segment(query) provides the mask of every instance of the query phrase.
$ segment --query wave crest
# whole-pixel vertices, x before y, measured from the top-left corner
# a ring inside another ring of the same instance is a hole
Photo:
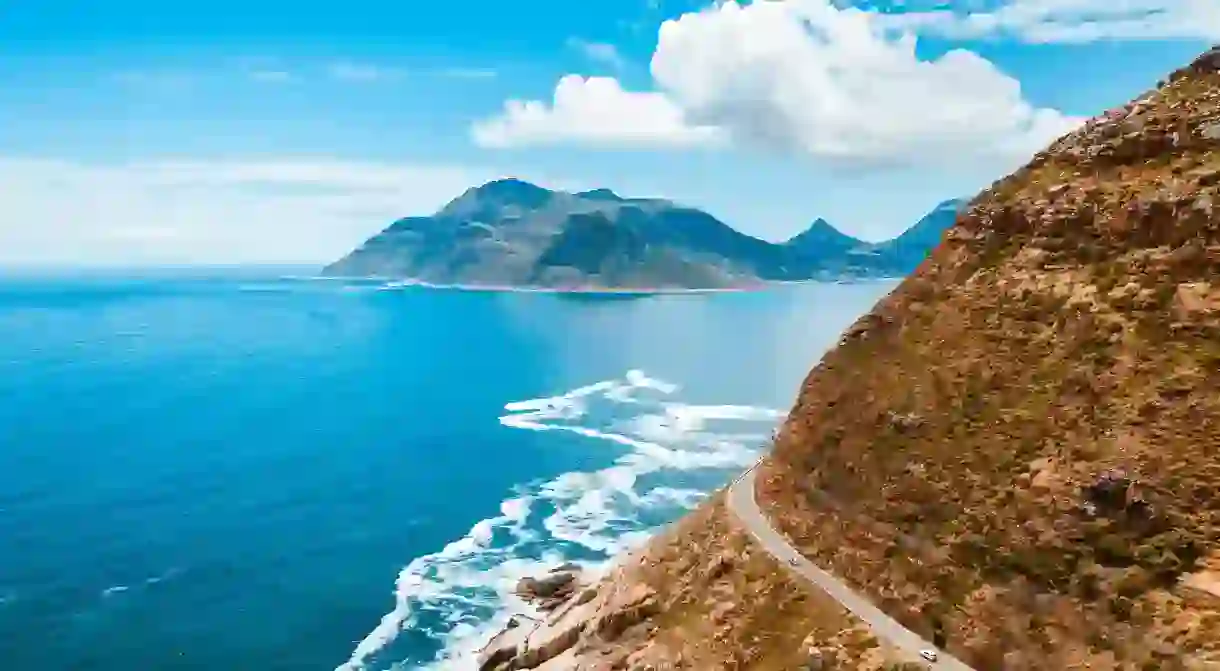
[[[612,442],[627,449],[609,466],[598,471],[566,473],[550,480],[522,484],[500,506],[500,514],[476,523],[465,536],[430,554],[418,557],[401,570],[395,586],[395,605],[335,671],[359,671],[372,668],[452,669],[460,660],[466,659],[514,613],[531,610],[512,593],[517,580],[569,560],[593,570],[615,555],[645,541],[657,527],[693,507],[735,472],[753,462],[784,413],[770,408],[728,405],[689,405],[672,400],[680,387],[633,369],[619,379],[603,380],[556,396],[508,402],[500,424],[517,430],[560,431]],[[431,660],[395,658],[394,643],[404,631],[426,637],[438,651]]]

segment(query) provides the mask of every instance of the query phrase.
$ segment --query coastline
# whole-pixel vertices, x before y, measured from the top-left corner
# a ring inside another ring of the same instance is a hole
[[[791,285],[812,284],[848,284],[893,281],[901,279],[881,276],[866,277],[813,278],[805,280],[768,281],[745,285],[722,287],[604,287],[591,285],[559,287],[528,285],[510,285],[455,283],[434,283],[421,280],[372,276],[283,276],[289,280],[355,282],[383,282],[382,291],[416,287],[437,290],[490,293],[531,293],[582,296],[637,296],[738,293],[753,293]]]
[[[649,288],[605,287],[560,287],[460,284],[437,284],[422,282],[400,282],[387,285],[385,289],[416,287],[440,290],[493,293],[532,293],[574,295],[606,295],[629,296],[724,293],[740,293],[765,290],[767,286],[704,288],[686,288],[664,287]]]
[[[317,276],[313,277],[286,277],[285,279],[299,279],[319,281],[385,282],[383,290],[390,290],[416,287],[439,290],[494,293],[534,293],[576,295],[621,295],[630,296],[721,293],[738,293],[762,291],[772,287],[776,283],[763,283],[751,285],[724,287],[616,287],[582,286],[556,287],[528,285],[513,285],[450,283],[436,283],[419,280],[390,277],[362,276],[353,277],[337,276]]]

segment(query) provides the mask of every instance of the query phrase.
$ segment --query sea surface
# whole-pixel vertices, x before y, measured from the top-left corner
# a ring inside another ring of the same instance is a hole
[[[516,579],[567,559],[596,565],[677,517],[756,458],[812,365],[850,323],[893,287],[895,282],[793,285],[755,293],[618,298],[454,291],[281,277],[279,270],[8,276],[0,278],[0,670],[15,671],[470,669],[469,653],[520,604],[509,594]]]

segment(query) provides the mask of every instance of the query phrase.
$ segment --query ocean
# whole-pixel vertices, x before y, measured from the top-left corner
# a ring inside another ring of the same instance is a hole
[[[618,298],[519,293],[481,293],[287,277],[268,271],[4,276],[0,281],[0,670],[19,671],[468,669],[464,657],[520,604],[510,594],[516,579],[569,560],[595,566],[683,513],[759,456],[811,366],[855,318],[896,285],[892,282],[790,285],[763,292]]]

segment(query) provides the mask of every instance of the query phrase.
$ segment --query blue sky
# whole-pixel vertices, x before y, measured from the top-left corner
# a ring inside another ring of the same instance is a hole
[[[1220,37],[1220,3],[1185,0],[994,0],[871,4],[802,0],[749,4],[654,0],[407,3],[367,0],[312,4],[277,0],[212,0],[206,3],[42,1],[0,4],[0,264],[103,264],[327,261],[402,215],[426,213],[480,181],[510,174],[564,189],[608,186],[626,194],[663,196],[704,207],[743,231],[772,240],[790,236],[821,215],[855,236],[878,239],[895,235],[942,199],[975,193],[1081,119],[1131,99]]]

